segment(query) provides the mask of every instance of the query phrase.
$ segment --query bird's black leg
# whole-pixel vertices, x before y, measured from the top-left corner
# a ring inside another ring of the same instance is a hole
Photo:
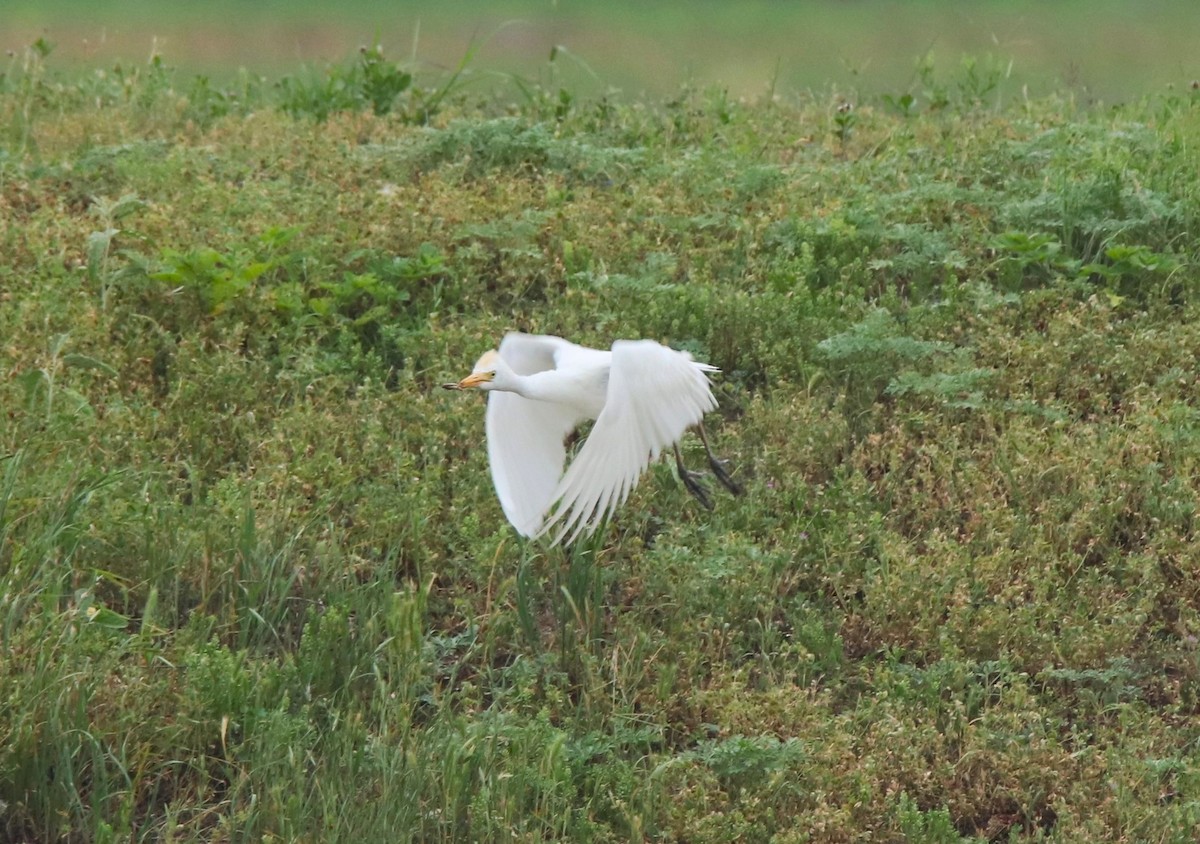
[[[681,481],[690,493],[708,510],[712,510],[713,506],[704,487],[700,482],[700,474],[688,470],[685,465],[678,444],[675,444],[674,449],[679,477]]]
[[[701,440],[703,444],[712,470],[719,482],[735,495],[741,495],[743,491],[740,485],[735,482],[725,468],[729,461],[717,458],[711,448],[702,422],[696,426]]]

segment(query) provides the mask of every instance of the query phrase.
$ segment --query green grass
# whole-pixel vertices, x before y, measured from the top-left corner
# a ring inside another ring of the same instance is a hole
[[[1068,94],[997,102],[989,77],[965,70],[931,76],[912,96],[743,100],[701,87],[656,102],[589,97],[566,87],[525,86],[494,97],[368,54],[275,81],[198,81],[156,62],[76,75],[32,48],[0,80],[0,839],[19,841],[675,840],[682,841],[1191,841],[1200,818],[1200,551],[1195,524],[1200,485],[1199,101],[1189,90],[1090,111]],[[748,491],[707,514],[657,465],[610,526],[569,553],[520,541],[504,521],[487,474],[481,404],[439,390],[511,328],[558,333],[584,343],[653,336],[722,367],[712,433]]]
[[[1035,97],[1067,86],[1081,97],[1114,101],[1173,86],[1181,90],[1200,77],[1200,19],[1191,0],[1076,0],[963,3],[952,0],[867,0],[782,3],[771,0],[588,3],[547,0],[490,0],[486,3],[433,3],[420,0],[349,0],[333,6],[313,0],[286,3],[219,0],[202,4],[129,0],[99,4],[77,0],[7,0],[1,47],[18,50],[39,35],[59,44],[59,60],[87,69],[118,60],[140,62],[156,50],[174,65],[224,81],[240,66],[273,77],[292,72],[299,62],[333,61],[379,39],[395,55],[412,55],[427,67],[452,68],[473,43],[480,56],[479,87],[491,85],[498,74],[545,79],[545,60],[554,48],[566,49],[552,74],[577,93],[602,94],[610,87],[658,98],[672,95],[681,84],[720,85],[738,96],[774,91],[852,89],[901,95],[917,84],[916,61],[927,55],[939,68],[955,70],[966,55],[1009,77],[1008,96],[1019,98],[1026,85]]]

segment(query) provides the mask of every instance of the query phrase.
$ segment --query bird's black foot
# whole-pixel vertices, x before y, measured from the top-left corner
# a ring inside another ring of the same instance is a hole
[[[743,489],[731,476],[726,468],[729,464],[728,460],[719,459],[710,454],[709,459],[710,466],[714,475],[721,484],[735,496],[739,496],[743,494]]]
[[[679,470],[679,477],[681,481],[687,489],[702,505],[706,509],[712,511],[713,505],[706,489],[700,481],[702,474],[690,471],[681,466]]]
[[[704,447],[712,472],[721,484],[735,496],[741,495],[743,491],[742,487],[734,481],[726,468],[729,464],[729,460],[723,460],[716,457],[709,443],[706,431],[702,422],[695,426]]]

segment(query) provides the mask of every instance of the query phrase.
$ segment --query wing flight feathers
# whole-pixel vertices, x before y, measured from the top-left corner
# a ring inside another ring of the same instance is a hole
[[[571,410],[543,402],[531,401],[513,393],[493,392],[489,395],[486,417],[488,457],[494,486],[505,515],[521,535],[532,536],[536,533],[553,500],[554,491],[562,475],[566,454],[564,440],[577,423]]]
[[[489,394],[486,416],[486,434],[490,469],[495,489],[506,517],[521,535],[531,536],[536,533],[553,501],[553,493],[562,475],[566,454],[564,440],[579,421],[572,410],[552,403],[533,401],[509,392],[494,391]],[[502,342],[498,353],[514,371],[523,376],[555,368],[555,357],[567,347],[582,348],[556,337],[509,333]]]
[[[690,357],[649,340],[621,341],[614,343],[605,405],[586,441],[550,495],[550,503],[558,502],[554,512],[536,532],[539,536],[557,527],[552,544],[594,531],[599,524],[628,498],[646,467],[666,449],[679,441],[686,429],[700,422],[716,405],[706,373],[717,368],[692,361]]]

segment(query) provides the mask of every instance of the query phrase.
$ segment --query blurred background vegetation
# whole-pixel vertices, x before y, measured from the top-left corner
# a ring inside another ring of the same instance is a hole
[[[322,63],[341,59],[358,46],[379,41],[390,56],[410,55],[429,69],[454,67],[469,53],[480,76],[538,78],[553,48],[575,60],[555,62],[556,84],[567,84],[580,96],[615,88],[632,95],[662,95],[685,83],[720,84],[739,97],[776,89],[856,88],[878,94],[906,89],[925,61],[952,68],[968,56],[997,65],[1016,82],[1005,90],[1035,94],[1069,87],[1085,99],[1109,102],[1200,80],[1200,17],[1192,0],[1076,0],[992,3],[883,0],[804,2],[641,2],[622,0],[601,3],[543,0],[437,3],[414,0],[354,0],[350,2],[217,0],[195,3],[124,0],[101,4],[83,0],[7,0],[1,46],[16,53],[39,36],[56,45],[56,62],[92,67],[119,60],[143,60],[153,52],[187,73],[204,73],[218,80],[239,70],[275,75],[302,62]]]

